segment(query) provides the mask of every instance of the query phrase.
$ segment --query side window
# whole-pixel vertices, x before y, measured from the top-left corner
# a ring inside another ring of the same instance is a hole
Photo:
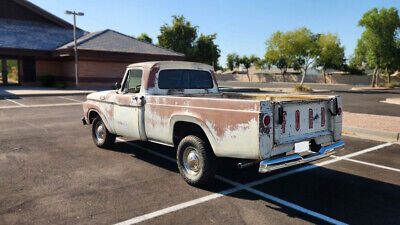
[[[142,75],[142,70],[137,69],[133,69],[128,71],[128,75],[123,89],[124,92],[134,93],[138,93],[140,91]]]

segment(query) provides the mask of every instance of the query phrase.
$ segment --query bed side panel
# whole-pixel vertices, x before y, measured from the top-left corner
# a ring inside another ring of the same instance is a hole
[[[184,118],[182,117],[193,118],[192,121],[199,121],[199,126],[201,126],[208,137],[214,151],[217,156],[254,159],[259,159],[259,114],[260,101],[239,100],[217,99],[186,97],[156,96],[147,96],[145,108],[145,129],[148,138],[155,141],[172,144],[172,127],[177,120],[172,119],[175,117]]]

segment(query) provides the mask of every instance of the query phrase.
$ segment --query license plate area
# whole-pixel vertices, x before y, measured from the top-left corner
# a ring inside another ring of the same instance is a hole
[[[310,150],[309,147],[309,141],[304,141],[302,142],[296,143],[295,146],[295,153],[299,153],[306,152]]]

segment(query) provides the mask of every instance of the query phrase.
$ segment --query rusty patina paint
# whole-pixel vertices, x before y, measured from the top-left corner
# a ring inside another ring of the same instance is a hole
[[[86,117],[89,110],[94,109],[113,126],[115,122],[114,105],[133,106],[138,107],[140,111],[139,118],[130,125],[135,124],[145,133],[143,140],[150,140],[168,144],[172,143],[174,123],[181,121],[195,123],[201,126],[209,139],[214,151],[217,156],[253,159],[262,159],[285,151],[293,146],[281,146],[279,150],[273,145],[276,134],[274,133],[273,106],[274,102],[290,102],[294,104],[310,103],[315,104],[333,96],[287,95],[252,94],[238,93],[219,93],[214,72],[210,66],[198,63],[184,62],[148,62],[129,65],[128,69],[139,67],[143,69],[142,81],[143,85],[140,92],[135,97],[144,97],[144,102],[134,100],[132,95],[116,94],[116,92],[102,92],[106,96],[92,95],[93,99],[84,103],[84,112]],[[159,89],[157,82],[157,74],[163,69],[190,69],[210,72],[215,86],[209,89]],[[327,121],[327,126],[341,127],[341,118]],[[269,126],[264,126],[263,120],[266,113],[272,118]],[[340,129],[334,130],[335,138],[340,138]],[[122,118],[129,117],[129,111],[125,111]],[[140,107],[145,101],[144,109]],[[120,109],[116,106],[115,110]]]
[[[144,88],[147,89],[153,88],[155,87],[156,75],[160,69],[158,66],[154,66],[149,69],[150,71],[147,76],[143,76],[145,75],[144,73],[142,78],[144,82]]]
[[[122,105],[129,106],[133,104],[132,95],[123,95],[119,94],[115,96],[115,103],[119,105]]]

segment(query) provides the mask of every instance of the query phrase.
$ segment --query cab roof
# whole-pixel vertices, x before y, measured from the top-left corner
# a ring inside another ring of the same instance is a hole
[[[211,69],[212,71],[213,67],[210,65],[201,63],[184,61],[152,61],[148,62],[144,62],[131,64],[127,68],[138,67],[151,68],[155,66],[159,66],[172,67],[176,66],[180,68],[183,67],[191,68],[196,69],[196,68],[203,69]]]

